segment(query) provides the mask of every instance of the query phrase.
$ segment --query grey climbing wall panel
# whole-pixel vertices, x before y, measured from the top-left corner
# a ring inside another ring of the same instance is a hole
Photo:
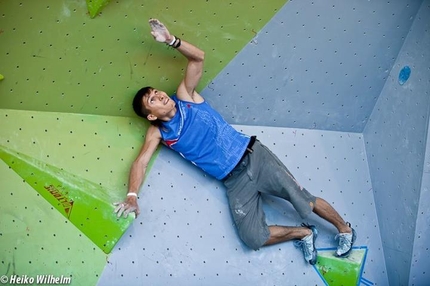
[[[205,90],[206,97],[223,115],[228,121],[237,124],[291,127],[356,132],[362,132],[377,100],[420,5],[421,1],[346,1],[338,0],[330,1],[294,0],[287,3],[222,72],[212,82]]]
[[[375,198],[376,208],[378,215],[386,262],[391,285],[407,285],[410,281],[412,285],[424,285],[418,281],[429,281],[430,274],[427,269],[430,262],[428,254],[428,248],[422,240],[422,235],[428,238],[429,217],[428,212],[419,212],[419,206],[424,207],[429,203],[420,194],[426,190],[421,188],[421,184],[427,136],[430,99],[430,52],[428,48],[430,44],[430,1],[426,0],[422,5],[402,48],[363,134],[366,142],[366,147]],[[404,66],[410,66],[412,71],[409,80],[401,86],[398,81],[399,73]],[[415,240],[418,245],[414,247]],[[422,258],[417,260],[417,255]],[[411,277],[408,271],[412,271]]]
[[[170,150],[164,147],[138,197],[142,213],[117,245],[97,285],[168,285],[173,283],[179,285],[325,285],[312,266],[305,263],[302,253],[289,243],[262,248],[258,251],[249,250],[238,238],[230,215],[223,185],[205,174]],[[369,252],[363,276],[377,285],[387,285],[387,278],[373,196],[362,134],[268,127],[234,126],[246,134],[256,134],[258,138],[279,156],[302,185],[318,196],[325,198],[356,228],[359,235],[357,245],[368,246]],[[273,197],[266,197],[265,206],[268,221],[273,224],[298,225],[303,221],[287,202]],[[317,248],[335,247],[334,237],[336,233],[334,227],[321,221],[315,214],[306,221],[317,224],[320,231]]]

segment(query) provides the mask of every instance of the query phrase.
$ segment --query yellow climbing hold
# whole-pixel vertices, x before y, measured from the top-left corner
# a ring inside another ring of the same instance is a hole
[[[0,81],[4,79],[4,77],[1,73],[0,76]]]

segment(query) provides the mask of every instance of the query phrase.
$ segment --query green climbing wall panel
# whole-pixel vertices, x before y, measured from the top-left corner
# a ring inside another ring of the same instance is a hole
[[[71,277],[71,285],[95,285],[101,272],[105,266],[107,257],[94,243],[51,205],[5,163],[0,159],[0,195],[2,202],[0,206],[0,267],[1,275],[27,275],[31,277],[42,274]]]
[[[139,152],[144,140],[145,131],[149,124],[142,119],[134,118],[80,114],[73,114],[53,112],[27,111],[0,109],[0,119],[3,126],[0,130],[0,145],[48,164],[62,169],[83,179],[93,182],[109,191],[109,196],[116,200],[123,199],[127,188],[129,168],[132,162]]]
[[[143,86],[150,85],[172,93],[182,78],[185,61],[175,50],[153,40],[148,23],[149,17],[156,17],[163,21],[174,34],[199,46],[206,52],[206,68],[199,89],[206,87],[210,82],[258,32],[286,2],[285,0],[260,1],[252,0],[231,1],[221,5],[219,1],[210,0],[178,1],[156,0],[112,1],[103,8],[102,14],[92,19],[88,14],[86,0],[46,0],[42,2],[30,0],[2,0],[0,4],[0,72],[5,78],[0,85],[0,108],[4,108],[106,115],[133,116],[131,101],[136,91]]]
[[[7,164],[40,194],[105,252],[108,254],[131,222],[129,218],[118,220],[113,213],[113,202],[122,201],[127,190],[128,171],[131,163],[139,151],[144,137],[144,131],[147,127],[147,123],[142,120],[129,118],[30,111],[0,110],[0,116],[4,125],[1,130],[0,157]]]
[[[127,189],[128,172],[131,163],[140,150],[148,123],[141,119],[123,117],[0,109],[0,138],[2,166],[0,173],[4,186],[0,194],[3,202],[0,208],[0,244],[5,251],[0,251],[2,265],[0,265],[2,273],[31,274],[48,270],[59,275],[73,275],[73,281],[82,274],[95,280],[106,262],[106,257],[103,252],[108,253],[118,240],[132,221],[133,218],[117,220],[113,212],[113,203],[123,200]],[[75,245],[79,240],[82,245],[82,255],[76,255],[77,261],[73,260],[73,252],[77,252]],[[50,264],[35,259],[40,252],[49,256]],[[69,269],[62,267],[67,261],[73,269]]]
[[[112,249],[132,221],[132,216],[118,219],[114,213],[112,204],[113,198],[109,196],[109,192],[99,185],[87,180],[78,177],[54,166],[49,165],[30,157],[16,152],[0,145],[0,158],[25,180],[35,190],[88,237],[100,248],[106,253],[110,253]]]

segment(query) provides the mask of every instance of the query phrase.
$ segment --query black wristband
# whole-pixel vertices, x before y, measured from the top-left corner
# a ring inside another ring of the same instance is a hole
[[[181,39],[179,38],[177,38],[177,40],[173,46],[175,49],[179,48],[181,44]]]

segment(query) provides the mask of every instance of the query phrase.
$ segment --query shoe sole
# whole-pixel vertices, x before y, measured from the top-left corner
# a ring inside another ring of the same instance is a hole
[[[311,227],[310,228],[313,234],[313,245],[315,253],[315,261],[310,260],[308,261],[311,265],[315,265],[317,261],[317,256],[318,258],[317,251],[315,246],[315,242],[318,235],[318,231],[315,226]]]

